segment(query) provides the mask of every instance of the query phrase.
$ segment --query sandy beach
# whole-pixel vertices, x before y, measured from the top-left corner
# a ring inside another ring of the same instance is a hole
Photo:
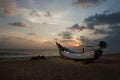
[[[63,59],[59,57],[51,58],[44,60],[34,60],[16,61],[1,61],[0,64],[0,80],[120,80],[120,54],[111,54],[107,55],[103,55],[100,59],[95,62],[95,64],[84,64],[84,62],[82,61],[77,61]]]

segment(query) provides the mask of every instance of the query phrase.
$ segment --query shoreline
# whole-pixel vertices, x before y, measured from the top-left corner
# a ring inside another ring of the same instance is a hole
[[[72,60],[64,59],[59,57],[49,58],[45,60],[27,60],[9,61],[0,61],[0,79],[3,80],[120,80],[120,75],[119,77],[120,71],[120,54],[116,55],[104,55],[93,64],[84,64],[83,61],[77,61],[77,62]]]
[[[40,55],[5,55],[3,56],[4,55],[0,56],[0,61],[14,61],[18,60],[16,61],[21,60],[31,60],[32,57],[43,56],[45,56],[43,57],[50,59],[48,58],[60,57],[60,55],[56,55],[52,56],[48,55],[50,56]],[[108,54],[104,54],[101,56],[105,56],[103,57],[108,56],[113,56],[118,55],[119,57],[120,54],[118,53],[110,54],[112,53]]]

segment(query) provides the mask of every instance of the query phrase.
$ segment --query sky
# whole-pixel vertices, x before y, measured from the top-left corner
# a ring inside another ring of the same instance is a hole
[[[96,45],[101,41],[106,41],[108,44],[108,50],[111,51],[116,51],[120,52],[119,43],[120,45],[120,34],[119,36],[120,30],[120,0],[0,0],[0,49],[40,49],[49,48],[51,49],[56,47],[54,45],[56,41],[61,43],[62,44],[67,47],[71,47],[78,48],[85,46],[92,45]]]

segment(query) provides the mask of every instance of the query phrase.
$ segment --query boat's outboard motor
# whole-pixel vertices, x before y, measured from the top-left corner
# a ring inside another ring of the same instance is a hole
[[[105,41],[101,41],[99,44],[99,46],[100,48],[96,50],[95,51],[94,59],[96,60],[97,59],[101,56],[102,56],[103,50],[101,50],[107,47],[107,43]]]

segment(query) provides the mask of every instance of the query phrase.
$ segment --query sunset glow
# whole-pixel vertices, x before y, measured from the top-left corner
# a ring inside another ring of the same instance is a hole
[[[76,43],[75,46],[80,46],[80,44],[78,43]]]
[[[52,45],[45,42],[51,42],[49,43],[55,44],[56,41],[65,45],[66,46],[71,47],[69,46],[75,47],[79,47],[85,45],[96,45],[99,41],[104,40],[110,43],[114,42],[119,43],[119,39],[120,39],[118,34],[120,29],[120,11],[119,9],[120,7],[118,3],[120,2],[119,0],[84,0],[86,1],[78,0],[0,0],[0,44],[1,44],[0,48],[29,48],[35,48],[33,49],[40,48],[56,48]],[[118,50],[114,43],[112,47],[113,48]],[[114,5],[114,7],[111,6]]]

